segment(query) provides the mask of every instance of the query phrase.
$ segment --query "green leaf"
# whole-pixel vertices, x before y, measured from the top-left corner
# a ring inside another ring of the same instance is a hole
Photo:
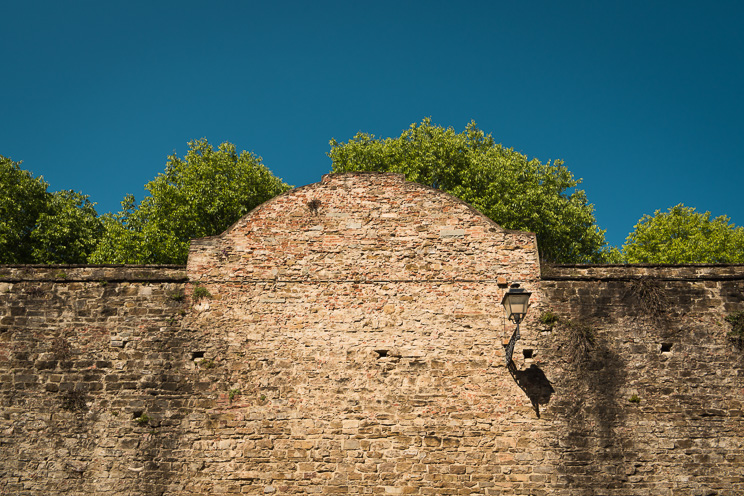
[[[31,173],[20,168],[20,162],[14,162],[8,158],[0,156],[0,263],[84,263],[96,245],[102,231],[102,223],[88,197],[73,191],[47,192],[48,184],[40,177],[34,178]]]

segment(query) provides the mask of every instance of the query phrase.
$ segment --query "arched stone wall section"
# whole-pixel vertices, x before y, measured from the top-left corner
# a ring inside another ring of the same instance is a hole
[[[325,174],[321,182],[295,189],[265,203],[246,215],[221,235],[192,241],[188,269],[191,279],[203,282],[270,280],[289,281],[467,280],[535,283],[540,278],[535,234],[505,230],[462,201],[442,191],[406,181],[403,175],[390,173]]]
[[[485,486],[493,483],[491,460],[503,456],[497,448],[538,436],[540,431],[513,420],[535,415],[534,406],[506,367],[504,345],[514,327],[505,321],[501,300],[510,283],[518,282],[534,292],[533,303],[539,306],[539,258],[534,234],[503,229],[470,206],[444,192],[407,181],[400,174],[354,173],[325,175],[321,182],[292,190],[256,208],[221,235],[192,242],[188,265],[191,294],[198,284],[212,295],[193,302],[195,308],[185,325],[201,334],[205,359],[224,372],[222,389],[242,391],[229,405],[229,412],[242,418],[260,419],[262,423],[251,422],[263,448],[240,459],[240,468],[258,491],[298,492],[306,482],[322,493],[350,492],[353,484],[367,486],[358,492],[386,492],[396,494],[449,494],[445,490],[481,478]],[[521,343],[534,337],[527,329],[514,357],[523,365]],[[245,446],[246,440],[236,435],[226,446]],[[276,474],[289,469],[289,481]],[[224,470],[217,463],[210,472]]]

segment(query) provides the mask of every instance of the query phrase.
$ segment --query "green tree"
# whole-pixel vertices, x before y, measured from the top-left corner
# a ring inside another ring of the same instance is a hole
[[[472,205],[504,228],[531,231],[536,234],[541,257],[545,261],[566,263],[597,262],[604,260],[605,232],[597,227],[592,205],[587,202],[585,192],[574,188],[580,183],[560,161],[543,163],[496,143],[490,134],[485,134],[471,121],[459,135],[452,129],[433,125],[428,117],[418,125],[414,123],[398,137],[382,139],[366,133],[359,133],[345,144],[331,139],[329,154],[334,172],[360,171],[384,171],[404,173],[407,179],[447,191]]]
[[[189,150],[183,159],[175,155],[169,156],[165,170],[145,186],[148,194],[138,205],[133,195],[127,195],[122,203],[122,211],[115,215],[105,216],[105,235],[89,260],[95,263],[148,263],[183,264],[187,260],[189,240],[220,233],[256,206],[290,188],[264,166],[260,157],[245,151],[237,153],[234,144],[222,143],[216,150],[204,139],[189,142]]]
[[[35,226],[38,217],[45,209],[48,195],[47,191],[48,184],[40,177],[34,178],[30,172],[20,168],[20,162],[15,162],[8,158],[0,156],[0,263],[10,264],[19,263],[33,263],[31,234]]]
[[[31,235],[33,247],[33,258],[36,263],[86,263],[89,255],[93,252],[98,243],[103,232],[103,224],[88,196],[71,190],[52,193],[47,204],[47,209],[39,215],[36,227]]]
[[[87,196],[72,191],[48,192],[48,183],[40,177],[34,177],[30,172],[20,168],[20,162],[16,162],[0,155],[0,263],[16,264],[23,263],[84,263],[98,241],[103,226]]]
[[[654,216],[644,215],[635,226],[635,230],[627,237],[623,250],[624,257],[628,263],[649,263],[666,264],[689,263],[744,263],[744,228],[735,226],[727,216],[712,217],[710,212],[701,213],[692,208],[680,204],[670,208],[667,212],[655,211]]]

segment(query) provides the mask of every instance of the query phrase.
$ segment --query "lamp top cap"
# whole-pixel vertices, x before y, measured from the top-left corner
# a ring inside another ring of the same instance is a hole
[[[520,283],[514,283],[511,284],[509,289],[507,293],[523,293],[527,292],[525,289],[520,287]]]
[[[525,297],[529,298],[532,293],[520,287],[519,283],[513,283],[508,291],[505,292],[502,299],[502,305],[506,305],[507,301],[511,299],[518,296]]]

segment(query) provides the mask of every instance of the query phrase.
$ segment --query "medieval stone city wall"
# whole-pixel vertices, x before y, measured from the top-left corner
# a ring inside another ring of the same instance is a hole
[[[727,337],[726,315],[744,310],[744,266],[539,266],[534,234],[503,230],[457,199],[390,174],[325,175],[323,182],[290,191],[257,208],[220,236],[193,241],[188,267],[3,266],[0,271],[0,494],[134,495],[236,494],[731,495],[744,493],[743,350]],[[532,291],[532,306],[509,367],[503,347],[514,330],[499,302],[513,281]]]

